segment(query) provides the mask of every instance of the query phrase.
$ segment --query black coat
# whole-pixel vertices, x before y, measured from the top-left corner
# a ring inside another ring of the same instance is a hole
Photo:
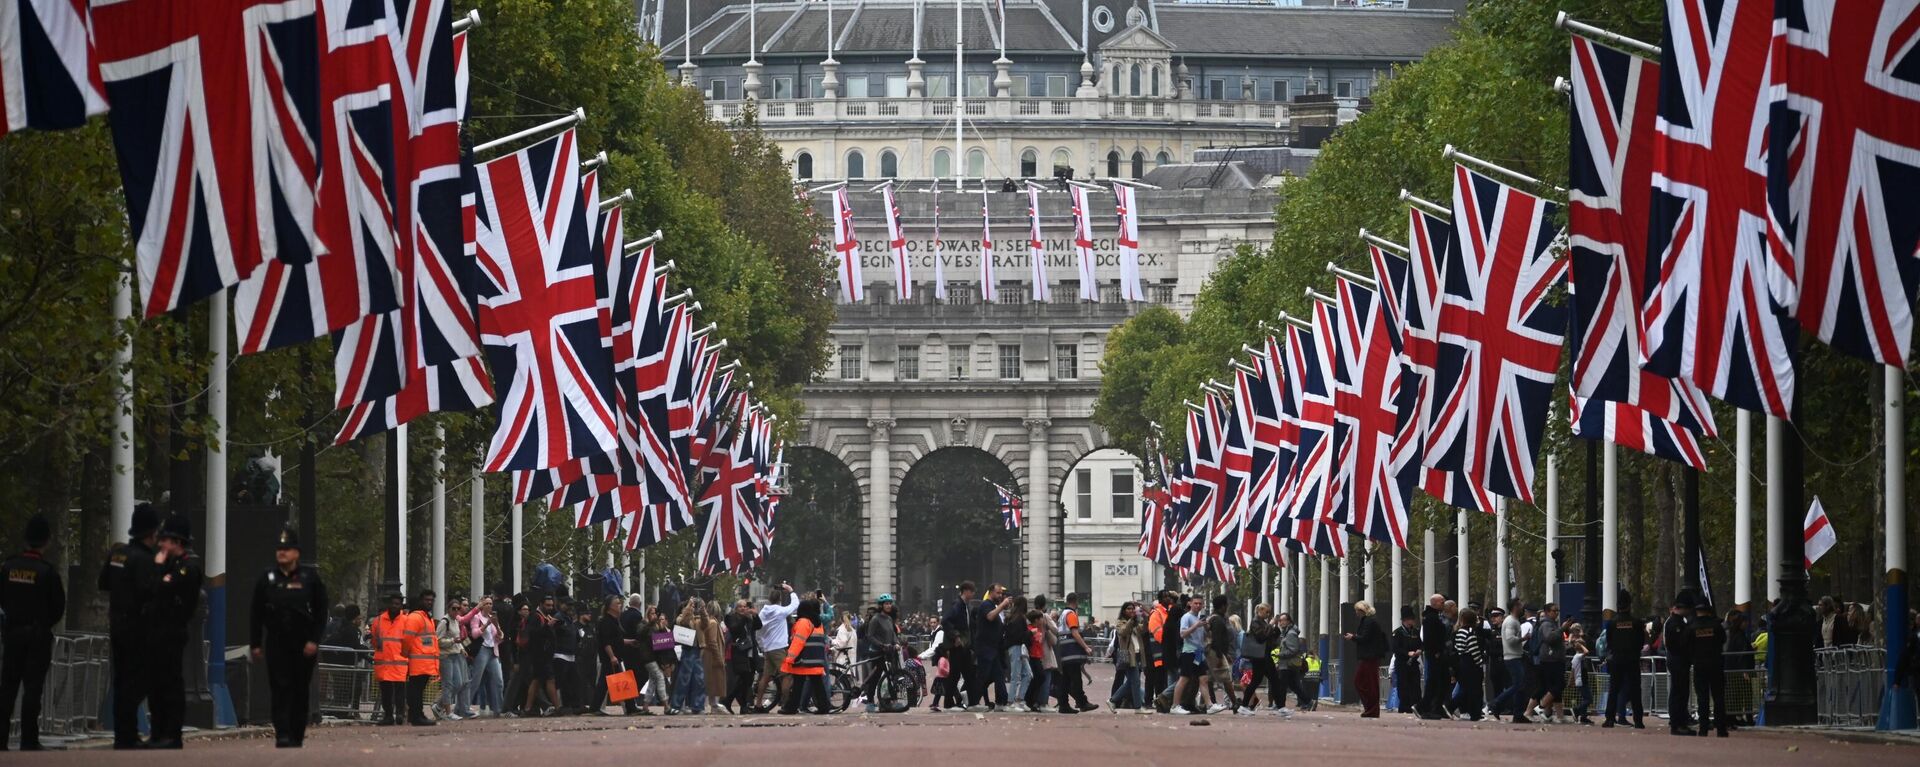
[[[1387,636],[1373,616],[1361,616],[1354,634],[1358,658],[1362,660],[1379,660],[1385,658],[1389,649]]]

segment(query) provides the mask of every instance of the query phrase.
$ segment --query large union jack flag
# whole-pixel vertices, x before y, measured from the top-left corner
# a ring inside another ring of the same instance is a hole
[[[1250,542],[1245,536],[1253,474],[1253,448],[1249,438],[1251,430],[1248,375],[1243,371],[1236,369],[1232,400],[1214,399],[1215,421],[1220,425],[1221,467],[1224,482],[1220,496],[1221,500],[1212,526],[1211,537],[1223,561],[1233,565],[1249,565],[1258,546],[1247,546]]]
[[[723,455],[720,472],[703,490],[699,504],[706,511],[697,558],[700,571],[706,574],[736,571],[766,548],[766,533],[760,521],[760,477],[754,455],[757,448],[749,443],[754,439],[754,429],[737,429],[733,443],[718,452]]]
[[[103,113],[107,108],[94,57],[86,0],[0,0],[0,138],[12,131],[28,128],[51,130],[79,127],[92,115]]]
[[[1572,259],[1570,285],[1573,296],[1573,430],[1576,436],[1601,438],[1704,469],[1699,433],[1714,434],[1711,412],[1703,395],[1684,379],[1676,380],[1645,371],[1638,364],[1644,336],[1637,307],[1646,285],[1647,214],[1651,192],[1651,154],[1658,65],[1576,35],[1571,45],[1574,118],[1571,122],[1569,240]]]
[[[1408,261],[1404,271],[1393,268],[1393,258],[1375,248],[1376,269],[1384,278],[1378,288],[1388,295],[1388,303],[1395,307],[1405,363],[1403,390],[1412,398],[1406,409],[1416,417],[1410,427],[1415,442],[1411,452],[1423,468],[1416,473],[1419,487],[1433,497],[1457,508],[1486,513],[1494,512],[1492,496],[1456,471],[1434,467],[1434,457],[1425,451],[1429,425],[1435,416],[1434,373],[1438,357],[1438,334],[1443,275],[1447,265],[1455,256],[1454,226],[1448,217],[1409,205]]]
[[[1247,437],[1251,452],[1245,517],[1242,523],[1239,551],[1250,560],[1281,564],[1276,533],[1280,511],[1276,502],[1279,486],[1292,458],[1291,444],[1283,448],[1282,383],[1279,372],[1270,362],[1270,358],[1278,355],[1277,342],[1269,336],[1265,348],[1253,350],[1249,357],[1254,372],[1249,374],[1245,393],[1238,405],[1246,414]]]
[[[1920,4],[1911,0],[1775,0],[1769,175],[1775,251],[1787,250],[1795,267],[1797,298],[1794,312],[1802,327],[1842,352],[1887,365],[1904,366],[1910,352],[1913,321],[1911,304],[1920,281],[1920,227],[1912,202],[1920,191],[1920,49]]]
[[[1670,0],[1666,7],[1656,128],[1651,140],[1653,157],[1647,273],[1651,279],[1640,307],[1646,337],[1641,367],[1663,376],[1686,379],[1706,393],[1743,408],[1784,418],[1790,416],[1794,379],[1791,353],[1795,338],[1782,304],[1791,294],[1791,265],[1768,248],[1767,175],[1767,73],[1772,3],[1765,0]]]
[[[311,226],[319,167],[318,41],[314,0],[126,0],[93,6],[94,32],[101,77],[113,108],[111,122],[136,249],[136,262],[144,315],[151,318],[204,298],[251,275],[268,258],[303,264],[325,252]]]
[[[1340,468],[1350,479],[1346,482],[1351,529],[1369,538],[1404,548],[1413,483],[1420,466],[1413,456],[1412,412],[1402,407],[1412,402],[1402,389],[1403,364],[1396,348],[1397,329],[1390,322],[1384,297],[1347,278],[1336,281],[1342,337],[1338,346],[1348,372],[1348,384],[1342,389],[1342,417],[1349,422]]]
[[[480,265],[494,285],[496,295],[481,300],[481,328],[492,370],[504,384],[495,408],[498,422],[484,462],[489,471],[549,468],[612,450],[616,443],[612,404],[604,395],[612,376],[611,361],[600,334],[593,251],[584,216],[574,131],[569,131],[479,167],[480,200],[492,225],[479,242]]]
[[[1565,307],[1553,304],[1548,295],[1565,276],[1567,265],[1548,250],[1555,236],[1548,226],[1558,207],[1456,164],[1453,211],[1458,251],[1446,266],[1439,323],[1438,354],[1433,381],[1433,416],[1427,436],[1428,461],[1442,468],[1459,470],[1469,482],[1494,493],[1533,502],[1532,482],[1568,319]]]
[[[1344,541],[1330,529],[1330,508],[1335,458],[1339,450],[1336,443],[1333,344],[1337,342],[1332,306],[1315,303],[1313,331],[1291,325],[1288,329],[1289,372],[1288,383],[1292,400],[1297,404],[1297,428],[1296,455],[1282,490],[1281,506],[1287,510],[1287,535],[1314,552],[1331,555],[1344,555]]]
[[[673,336],[678,327],[671,310],[663,310],[667,281],[663,274],[645,280],[645,289],[634,297],[635,319],[633,364],[631,374],[635,406],[632,411],[639,448],[638,463],[641,467],[642,497],[647,506],[667,505],[689,516],[693,500],[686,471],[675,448],[669,418],[669,398],[678,360],[672,353],[675,347]]]

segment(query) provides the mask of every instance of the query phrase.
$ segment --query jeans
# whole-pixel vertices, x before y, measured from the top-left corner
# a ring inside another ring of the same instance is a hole
[[[449,706],[454,714],[465,718],[473,713],[468,703],[469,697],[467,693],[469,664],[464,655],[442,656],[440,664],[441,693],[435,705]]]
[[[1027,649],[1023,646],[1006,649],[1005,663],[1008,670],[1008,692],[1010,701],[1021,702],[1025,700],[1027,691],[1033,679],[1031,667],[1027,660]]]
[[[1497,715],[1513,713],[1521,713],[1527,698],[1526,687],[1527,676],[1526,671],[1526,663],[1524,658],[1512,658],[1503,661],[1509,686],[1498,694],[1489,704],[1493,713]]]
[[[1137,666],[1116,667],[1116,688],[1108,701],[1112,706],[1139,709],[1144,705],[1144,694],[1141,671]]]
[[[1028,658],[1031,680],[1028,686],[1025,703],[1031,709],[1036,711],[1043,710],[1050,695],[1053,671],[1044,668],[1044,663],[1042,659],[1034,658]]]
[[[468,697],[474,708],[482,710],[490,709],[497,715],[503,711],[503,687],[502,672],[495,648],[482,646],[472,660],[468,689]]]
[[[987,703],[989,688],[995,693],[993,700],[1003,707],[1007,702],[1006,670],[1003,668],[1005,656],[1000,653],[988,650],[974,653],[975,668],[970,680],[968,695],[969,705],[981,705]]]
[[[672,708],[697,712],[704,709],[706,701],[706,693],[704,675],[704,667],[697,649],[691,648],[682,648],[681,662],[676,666],[675,679],[670,704]]]

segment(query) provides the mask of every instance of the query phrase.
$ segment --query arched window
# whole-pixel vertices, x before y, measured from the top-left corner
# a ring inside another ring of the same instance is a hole
[[[1119,177],[1120,173],[1121,153],[1116,149],[1109,151],[1107,158],[1107,163],[1106,173],[1107,177],[1112,178]]]
[[[795,155],[796,177],[801,180],[808,180],[813,178],[814,171],[813,166],[813,156],[808,152],[803,150]]]
[[[1022,152],[1020,163],[1020,175],[1024,178],[1034,178],[1039,176],[1037,151],[1031,147]]]
[[[1123,95],[1120,73],[1121,69],[1120,65],[1116,64],[1107,72],[1107,78],[1111,95],[1118,96]]]
[[[863,155],[858,149],[849,151],[846,157],[845,178],[856,180],[865,178],[864,159]]]
[[[987,158],[985,151],[978,148],[969,150],[967,157],[967,171],[969,176],[973,178],[984,178],[986,174]]]
[[[1129,95],[1135,96],[1139,96],[1143,93],[1141,77],[1141,70],[1139,64],[1134,64],[1129,67],[1130,72],[1129,77]]]
[[[880,177],[890,179],[897,178],[899,174],[897,154],[891,150],[883,150],[880,156]]]
[[[1157,65],[1151,65],[1148,71],[1148,77],[1150,84],[1150,95],[1154,97],[1159,97],[1162,95],[1161,72]]]
[[[1156,155],[1155,162],[1156,167],[1173,163],[1170,153],[1165,150],[1162,150]]]
[[[951,153],[946,149],[938,149],[933,153],[931,164],[933,178],[947,178],[952,176],[952,160]]]
[[[1052,172],[1057,172],[1060,168],[1072,169],[1071,157],[1069,151],[1064,148],[1058,148],[1052,154]]]
[[[1142,151],[1136,149],[1131,158],[1131,177],[1136,179],[1145,175],[1146,154]]]

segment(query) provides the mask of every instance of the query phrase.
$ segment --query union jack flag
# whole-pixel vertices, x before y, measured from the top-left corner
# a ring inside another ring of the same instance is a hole
[[[1344,557],[1344,538],[1337,534],[1338,520],[1334,517],[1336,459],[1340,450],[1338,441],[1345,433],[1336,425],[1336,363],[1338,338],[1336,308],[1323,303],[1315,303],[1312,332],[1289,326],[1289,348],[1292,353],[1291,367],[1299,384],[1292,391],[1299,408],[1298,419],[1300,434],[1288,501],[1293,522],[1290,537],[1308,546],[1314,552]]]
[[[1166,488],[1156,483],[1150,482],[1143,486],[1141,497],[1141,532],[1138,549],[1141,556],[1155,562],[1164,563],[1167,533],[1166,524],[1166,513],[1172,497]]]
[[[1051,301],[1051,293],[1047,275],[1045,244],[1041,234],[1040,217],[1039,187],[1029,183],[1027,190],[1029,201],[1028,213],[1029,221],[1029,251],[1030,277],[1032,285],[1031,300],[1043,304]]]
[[[1251,431],[1248,375],[1243,371],[1235,369],[1234,402],[1213,399],[1211,403],[1217,412],[1212,415],[1221,435],[1221,465],[1223,484],[1210,536],[1223,561],[1235,565],[1250,565],[1257,547],[1243,535],[1250,510],[1249,505],[1253,474],[1253,450],[1249,436]]]
[[[315,186],[319,175],[318,33],[314,0],[128,0],[93,7],[93,29],[102,80],[113,108],[111,122],[136,249],[136,261],[144,316],[151,318],[202,299],[251,275],[268,258],[303,264],[325,252],[312,228]]]
[[[759,495],[760,481],[759,469],[754,454],[756,448],[748,443],[753,439],[753,429],[740,429],[732,444],[720,452],[723,456],[721,472],[703,490],[699,503],[706,511],[698,553],[698,565],[702,573],[709,574],[737,570],[766,548],[765,535],[757,510],[761,503]]]
[[[0,137],[20,129],[58,130],[82,126],[90,116],[108,110],[99,74],[96,70],[87,3],[82,0],[0,0]]]
[[[889,183],[883,189],[883,203],[890,249],[892,251],[897,302],[906,303],[912,301],[913,287],[910,262],[907,249],[907,241],[894,193],[893,185]]]
[[[833,241],[833,247],[838,259],[841,302],[848,304],[858,303],[864,299],[864,279],[862,275],[860,242],[854,228],[854,218],[844,186],[833,192],[833,213],[835,225]]]
[[[612,404],[604,395],[612,376],[611,361],[600,335],[593,251],[581,201],[575,132],[570,130],[520,151],[479,166],[480,199],[493,225],[480,242],[480,266],[493,282],[496,294],[482,300],[482,332],[492,370],[507,383],[496,406],[498,423],[484,463],[489,471],[548,468],[611,451],[616,444]]]
[[[1438,351],[1441,277],[1454,252],[1454,226],[1448,218],[1409,205],[1408,263],[1404,271],[1393,269],[1393,259],[1383,252],[1374,253],[1378,272],[1386,276],[1379,286],[1397,312],[1406,367],[1403,373],[1403,388],[1413,399],[1406,407],[1416,418],[1410,429],[1415,441],[1413,451],[1422,468],[1416,480],[1423,491],[1447,504],[1470,511],[1493,513],[1495,508],[1491,495],[1456,472],[1433,467],[1425,450],[1427,428],[1433,416],[1433,380]]]
[[[1176,472],[1179,479],[1175,487],[1175,539],[1173,543],[1173,562],[1175,566],[1197,570],[1210,560],[1208,534],[1211,529],[1212,510],[1217,482],[1202,466],[1218,466],[1213,440],[1203,414],[1190,411],[1187,415],[1186,433],[1187,455]]]
[[[1552,395],[1567,318],[1565,307],[1552,305],[1547,294],[1565,277],[1566,265],[1548,250],[1555,236],[1548,226],[1557,206],[1456,165],[1454,203],[1457,255],[1447,264],[1440,322],[1439,355],[1434,377],[1434,414],[1427,437],[1428,460],[1443,468],[1458,470],[1472,483],[1498,494],[1533,502],[1532,477]]]
[[[1019,529],[1023,522],[1023,506],[1022,499],[1005,488],[996,483],[988,482],[994,487],[997,494],[999,507],[1003,522],[1004,529],[1011,531]]]
[[[1078,298],[1083,301],[1099,301],[1091,217],[1091,210],[1087,197],[1087,189],[1077,185],[1069,186],[1074,224],[1074,241],[1078,279]]]
[[[1653,108],[1657,95],[1658,65],[1575,35],[1572,44],[1574,118],[1571,125],[1569,237],[1574,314],[1573,355],[1574,402],[1571,422],[1575,436],[1598,437],[1705,469],[1698,433],[1714,434],[1711,413],[1703,395],[1689,383],[1646,372],[1638,366],[1643,336],[1637,305],[1646,285],[1647,212],[1651,193],[1651,154],[1648,143],[1655,130]]]
[[[625,548],[629,551],[663,542],[674,533],[695,525],[695,520],[687,507],[671,504],[649,504],[637,512],[620,516],[619,521],[626,531]]]
[[[662,308],[665,299],[666,280],[664,275],[647,278],[644,273],[637,275],[636,288],[644,286],[644,290],[632,299],[636,308],[632,376],[635,406],[632,411],[639,443],[643,501],[649,506],[666,505],[689,515],[693,499],[683,464],[675,450],[670,426],[668,401],[677,365],[672,337],[678,326]]]
[[[1413,420],[1411,412],[1400,407],[1411,400],[1402,394],[1402,362],[1395,350],[1392,327],[1379,294],[1343,277],[1336,282],[1341,334],[1338,350],[1344,360],[1347,379],[1340,392],[1340,417],[1348,422],[1347,438],[1342,441],[1341,471],[1349,477],[1346,486],[1349,527],[1367,538],[1407,548],[1405,537],[1413,483],[1418,466],[1407,426]]]
[[[982,237],[979,264],[979,276],[982,301],[988,303],[997,302],[997,286],[994,265],[994,257],[988,191],[983,181],[981,189]]]
[[[1794,312],[1802,327],[1842,352],[1886,365],[1904,366],[1910,352],[1913,321],[1911,306],[1920,277],[1920,230],[1914,227],[1912,203],[1920,184],[1920,50],[1920,5],[1910,0],[1774,0],[1773,103],[1770,119],[1769,175],[1773,246],[1791,255],[1798,294]]]
[[[391,100],[395,78],[392,50],[387,41],[393,31],[383,3],[378,0],[323,0],[317,9],[321,33],[318,152],[321,163],[313,207],[318,238],[329,255],[295,263],[270,259],[239,283],[234,302],[240,354],[250,354],[301,343],[399,306],[401,239],[397,210],[395,143],[406,139],[404,129],[396,135]]]
[[[1252,456],[1246,512],[1239,550],[1251,560],[1280,564],[1276,530],[1281,512],[1277,507],[1278,488],[1292,461],[1292,445],[1285,442],[1280,373],[1271,363],[1271,357],[1279,354],[1276,341],[1269,336],[1265,350],[1250,357],[1256,373],[1248,375],[1246,392],[1239,405],[1247,414],[1248,439]]]
[[[1645,333],[1642,368],[1665,377],[1686,379],[1705,392],[1741,408],[1789,417],[1795,380],[1791,353],[1796,339],[1783,303],[1790,298],[1791,266],[1780,253],[1770,252],[1766,185],[1768,113],[1766,105],[1772,3],[1761,0],[1671,0],[1666,4],[1656,128],[1652,137],[1652,178],[1647,273],[1652,279],[1640,307]]]
[[[1120,283],[1122,299],[1128,301],[1145,301],[1139,268],[1139,221],[1134,188],[1115,181],[1113,187],[1116,199],[1116,209],[1118,224],[1116,240],[1121,274]]]

